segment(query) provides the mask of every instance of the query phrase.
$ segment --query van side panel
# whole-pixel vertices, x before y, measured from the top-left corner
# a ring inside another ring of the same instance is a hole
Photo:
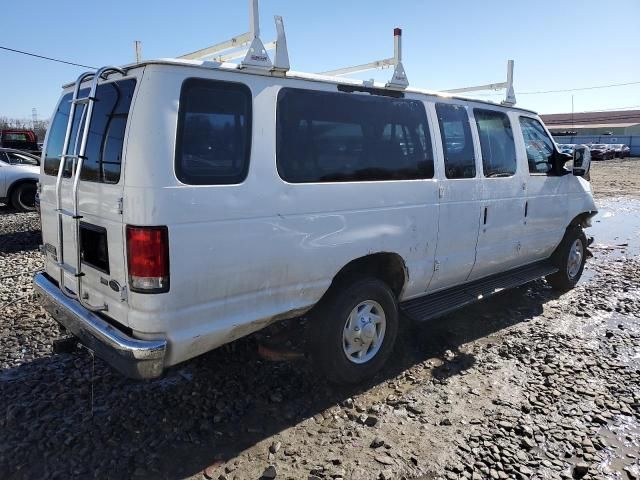
[[[289,184],[279,177],[276,168],[276,136],[275,127],[277,80],[267,77],[149,65],[137,104],[132,133],[139,141],[129,146],[126,176],[124,215],[126,225],[167,225],[169,229],[171,288],[167,294],[151,295],[129,294],[129,324],[140,337],[152,337],[161,331],[167,335],[169,343],[168,365],[182,361],[252,332],[275,320],[304,312],[320,299],[339,270],[352,260],[377,252],[397,252],[404,260],[409,276],[403,295],[407,298],[424,293],[433,272],[438,220],[438,180]],[[179,89],[190,73],[199,77],[246,83],[253,92],[253,124],[250,167],[246,181],[236,185],[183,185],[173,175]],[[336,91],[335,86],[299,81],[287,81],[288,86]]]

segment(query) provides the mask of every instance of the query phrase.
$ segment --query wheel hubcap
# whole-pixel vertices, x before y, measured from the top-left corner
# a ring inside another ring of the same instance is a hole
[[[567,274],[569,278],[574,279],[577,275],[580,270],[582,264],[582,260],[584,255],[584,248],[581,239],[576,239],[573,243],[570,250],[567,265]]]
[[[373,358],[377,354],[381,347],[383,342],[386,329],[386,317],[380,304],[372,300],[367,300],[360,303],[352,310],[347,319],[344,327],[342,340],[344,353],[351,362],[358,364],[365,363]]]

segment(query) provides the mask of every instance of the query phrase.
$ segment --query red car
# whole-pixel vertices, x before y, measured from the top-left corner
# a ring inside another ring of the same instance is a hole
[[[38,140],[36,134],[32,130],[18,129],[5,129],[0,131],[0,147],[5,148],[10,148],[35,153],[39,153]]]

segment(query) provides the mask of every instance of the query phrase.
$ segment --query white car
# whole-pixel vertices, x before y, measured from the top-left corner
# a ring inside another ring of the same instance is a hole
[[[561,153],[563,153],[573,155],[573,152],[576,146],[575,144],[558,144],[558,148]]]
[[[168,368],[282,320],[307,314],[311,355],[318,370],[332,381],[353,384],[374,375],[392,354],[401,321],[426,321],[498,292],[543,277],[559,291],[573,288],[583,272],[588,246],[583,230],[596,212],[585,164],[573,173],[564,166],[572,157],[561,153],[538,116],[533,111],[417,89],[296,72],[194,60],[160,60],[86,74],[64,90],[46,139],[40,194],[45,270],[34,279],[38,296],[52,316],[91,349],[125,375],[135,378],[155,378]]]
[[[8,203],[15,209],[19,211],[31,211],[35,210],[35,197],[40,170],[39,163],[39,158],[27,153],[18,150],[6,148],[0,148],[0,203]]]

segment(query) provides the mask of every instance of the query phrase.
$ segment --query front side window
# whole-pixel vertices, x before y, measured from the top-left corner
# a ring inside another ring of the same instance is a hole
[[[90,124],[82,170],[80,174],[80,180],[114,184],[119,182],[124,144],[124,134],[136,83],[135,78],[102,84],[98,86]],[[69,117],[72,94],[68,93],[63,97],[54,116],[47,143],[44,168],[45,174],[57,175]],[[76,143],[80,142],[83,134],[80,123],[84,118],[86,105],[79,104],[76,109],[67,152],[70,156],[76,151]],[[67,159],[64,166],[63,174],[66,178],[71,175],[74,163],[72,159]],[[78,98],[85,98],[89,93],[89,89],[81,89]]]
[[[278,99],[277,124],[277,167],[281,178],[292,183],[370,181],[427,179],[433,177],[433,156],[429,131],[424,105],[420,101],[356,94],[312,91],[308,90],[285,88],[280,91]]]
[[[507,115],[503,112],[480,109],[474,109],[474,114],[478,130],[481,148],[484,176],[489,178],[496,177],[507,177],[516,174],[517,163],[514,139],[510,121]]]
[[[236,83],[199,79],[188,79],[184,83],[181,90],[175,164],[177,178],[185,184],[198,185],[240,184],[247,177],[251,142],[251,92],[247,86]]]
[[[520,117],[520,123],[522,130],[526,150],[530,173],[538,173],[545,174],[551,171],[553,163],[554,148],[553,142],[546,132],[543,126],[538,120],[528,117]]]
[[[476,170],[474,150],[468,114],[466,108],[460,105],[437,103],[436,108],[443,147],[445,170],[446,177],[450,179],[468,178],[472,178],[476,176]]]

